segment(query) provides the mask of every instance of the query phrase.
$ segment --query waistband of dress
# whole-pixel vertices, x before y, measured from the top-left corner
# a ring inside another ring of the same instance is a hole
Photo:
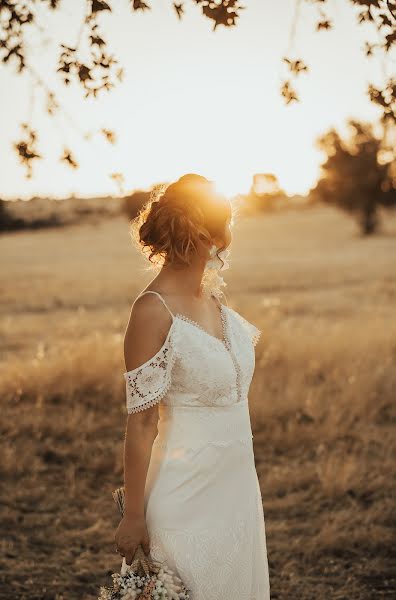
[[[165,445],[172,448],[199,448],[210,443],[225,444],[236,442],[243,442],[249,445],[252,443],[252,432],[247,398],[231,405],[223,406],[162,406],[158,423],[158,430],[157,445]]]
[[[226,405],[168,405],[161,402],[160,413],[164,414],[165,416],[174,412],[188,411],[218,413],[220,414],[236,412],[248,409],[248,399],[246,396],[245,398],[232,404]]]

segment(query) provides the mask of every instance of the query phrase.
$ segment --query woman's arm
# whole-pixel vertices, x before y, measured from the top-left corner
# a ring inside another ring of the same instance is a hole
[[[153,442],[157,433],[158,409],[158,404],[140,412],[128,415],[126,429],[124,445],[124,479],[125,501],[125,514],[131,517],[144,517],[144,493],[146,480],[150,459]]]
[[[147,555],[149,551],[149,540],[145,520],[145,502],[144,493],[153,442],[157,433],[158,411],[158,404],[137,412],[128,414],[124,444],[124,477],[125,499],[125,513],[115,535],[117,548],[121,555],[125,556],[127,564],[131,563],[139,543]],[[124,340],[124,351],[125,363],[127,371],[133,370],[146,362],[157,353],[165,341],[169,327],[169,321],[164,308],[153,295],[146,295],[136,301],[132,309]]]

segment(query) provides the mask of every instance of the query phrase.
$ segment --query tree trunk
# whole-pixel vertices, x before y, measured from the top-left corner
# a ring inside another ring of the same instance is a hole
[[[364,207],[363,208],[360,221],[361,231],[363,235],[370,235],[376,232],[378,227],[378,219],[376,205],[372,204]]]

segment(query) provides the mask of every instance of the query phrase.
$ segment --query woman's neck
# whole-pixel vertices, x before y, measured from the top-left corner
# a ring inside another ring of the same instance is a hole
[[[202,281],[206,263],[206,260],[198,256],[193,258],[190,265],[180,267],[176,267],[172,265],[164,265],[156,278],[156,282],[163,285],[164,289],[168,289],[171,294],[173,290],[177,290],[177,294],[196,297],[197,299],[203,297],[204,293],[202,285]]]

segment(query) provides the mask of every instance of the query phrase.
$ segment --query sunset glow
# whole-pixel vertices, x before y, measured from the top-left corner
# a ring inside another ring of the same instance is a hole
[[[71,0],[58,15],[41,11],[46,28],[43,45],[38,44],[32,55],[32,63],[58,95],[66,111],[55,118],[46,116],[42,91],[36,90],[32,108],[29,76],[16,76],[11,69],[3,67],[0,73],[1,98],[1,150],[3,171],[0,192],[3,197],[42,195],[99,195],[120,193],[110,174],[123,173],[124,192],[177,178],[187,172],[196,172],[216,181],[219,189],[229,195],[249,191],[254,173],[270,172],[275,174],[282,188],[289,194],[307,192],[317,179],[321,155],[314,145],[315,138],[332,126],[341,127],[350,115],[373,121],[379,113],[366,96],[367,81],[380,82],[379,61],[365,59],[362,49],[364,33],[355,26],[355,12],[350,5],[338,3],[334,30],[320,34],[314,31],[315,14],[307,6],[299,27],[295,53],[303,56],[311,70],[297,82],[302,103],[285,106],[279,90],[284,73],[281,60],[287,49],[293,2],[271,3],[251,0],[235,29],[212,31],[210,25],[191,5],[180,23],[167,5],[156,6],[145,14],[131,14],[127,3],[118,3],[112,15],[103,15],[101,22],[110,46],[125,69],[125,79],[113,92],[101,94],[97,100],[84,100],[82,92],[75,87],[65,88],[54,73],[57,40],[72,43],[79,25],[81,4],[76,0]],[[11,146],[19,136],[19,123],[26,121],[32,110],[32,125],[39,131],[39,147],[46,160],[35,161],[33,180],[27,181]],[[65,146],[72,148],[80,165],[79,170],[72,170],[58,160]],[[111,147],[98,132],[103,127],[116,131],[117,143]],[[83,139],[86,131],[94,133],[89,140]],[[342,50],[335,55],[334,46]]]

